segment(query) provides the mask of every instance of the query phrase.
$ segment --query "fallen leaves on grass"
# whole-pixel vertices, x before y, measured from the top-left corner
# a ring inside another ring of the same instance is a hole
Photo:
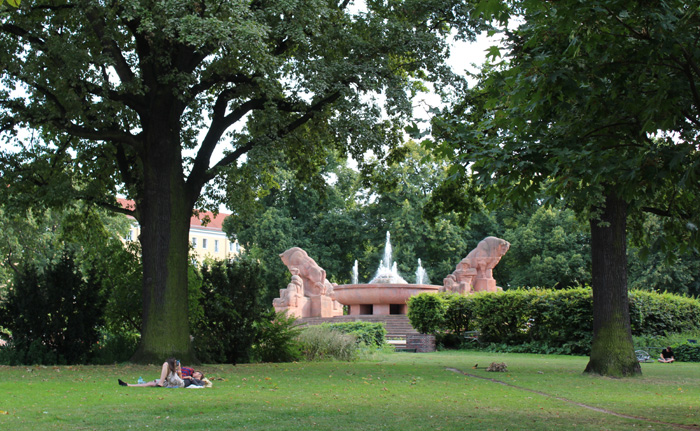
[[[500,363],[492,362],[486,370],[486,371],[491,372],[506,372],[507,370],[507,365],[504,363]]]

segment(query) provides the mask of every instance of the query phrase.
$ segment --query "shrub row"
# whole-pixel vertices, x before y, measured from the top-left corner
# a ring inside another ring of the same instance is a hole
[[[358,354],[358,347],[355,335],[348,333],[344,333],[336,329],[332,329],[323,325],[304,328],[298,338],[298,342],[303,359],[310,361],[319,360],[333,360],[350,361],[356,359]]]
[[[633,335],[642,335],[661,336],[671,333],[678,333],[697,329],[700,324],[700,303],[697,299],[685,297],[669,293],[659,293],[647,291],[631,291],[630,296],[630,315]]]
[[[354,335],[358,344],[363,343],[368,346],[373,347],[380,347],[385,344],[387,332],[383,323],[378,323],[358,321],[354,322],[323,323],[321,326],[343,333]]]
[[[700,345],[687,343],[683,343],[673,347],[674,357],[677,361],[684,362],[700,362]]]
[[[467,330],[478,330],[480,343],[510,346],[509,350],[528,351],[540,353],[553,352],[569,354],[589,354],[592,335],[592,292],[589,287],[561,290],[532,289],[528,290],[513,290],[497,293],[478,293],[467,297],[450,293],[422,294],[410,298],[408,316],[414,328],[423,333],[430,333],[442,336],[446,334],[460,334]],[[667,293],[662,294],[644,291],[631,291],[630,296],[630,315],[633,335],[662,335],[666,333],[697,330],[700,320],[700,301]]]

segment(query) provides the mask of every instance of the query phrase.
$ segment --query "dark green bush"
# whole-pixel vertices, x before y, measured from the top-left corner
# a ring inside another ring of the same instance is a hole
[[[630,316],[633,335],[645,335],[662,336],[669,333],[678,333],[697,329],[700,322],[700,300],[667,293],[661,293],[646,291],[630,291]]]
[[[408,301],[408,317],[410,322],[414,329],[423,334],[434,334],[443,329],[445,325],[444,320],[446,306],[446,302],[441,295],[428,293],[422,293],[412,297]]]
[[[354,335],[356,337],[357,343],[363,343],[368,346],[374,346],[379,347],[385,344],[387,332],[383,323],[379,323],[356,321],[358,322],[349,322],[325,323],[321,325],[340,332]]]
[[[260,325],[271,320],[267,307],[261,303],[265,285],[259,263],[251,259],[242,259],[231,262],[218,261],[203,266],[201,271],[202,283],[200,300],[201,308],[201,317],[192,324],[194,349],[200,361],[210,363],[243,363],[250,362],[253,345],[257,337]]]
[[[284,312],[275,313],[270,311],[263,320],[262,318],[257,324],[257,333],[255,342],[252,351],[252,359],[256,362],[291,362],[301,358],[301,349],[297,338],[301,331],[301,329],[298,325],[295,317],[289,316]]]
[[[447,293],[440,296],[445,300],[444,330],[451,333],[460,335],[464,332],[471,329],[473,317],[473,296],[467,296],[451,293]]]
[[[39,340],[32,340],[28,345],[22,344],[19,346],[15,345],[14,340],[10,340],[5,346],[0,347],[0,364],[13,365],[19,365],[40,364],[45,365],[62,364],[66,363],[63,359],[58,357],[58,355]]]
[[[444,332],[440,332],[435,334],[436,338],[436,348],[439,350],[452,349],[469,348],[473,346],[465,344],[465,339],[462,333]]]
[[[551,349],[561,348],[568,354],[589,354],[592,340],[592,292],[588,287],[562,290],[543,290],[539,289],[520,291],[529,297],[529,306],[531,311],[528,324],[528,340],[531,346],[541,346],[530,351],[533,353],[545,353]]]
[[[679,345],[672,347],[676,361],[685,362],[700,362],[700,345],[696,344],[684,343]]]
[[[409,317],[414,328],[438,335],[444,346],[457,344],[453,335],[468,328],[478,330],[481,347],[518,352],[544,353],[589,354],[592,337],[592,293],[589,287],[575,289],[553,290],[534,289],[528,290],[512,290],[496,293],[478,293],[462,299],[456,298],[454,294],[421,294],[409,299]],[[697,330],[700,324],[700,300],[661,293],[634,291],[630,293],[630,310],[633,333],[637,335],[657,336],[668,333]]]
[[[108,333],[103,333],[99,341],[94,348],[92,364],[105,365],[126,362],[132,357],[138,346],[140,339],[140,334],[136,332],[128,332],[124,331],[116,334]]]
[[[55,262],[51,262],[42,272],[32,265],[23,268],[16,276],[13,285],[0,309],[0,325],[10,332],[10,345],[4,348],[3,356],[12,364],[84,364],[90,360],[92,350],[99,337],[99,328],[103,322],[103,312],[105,301],[100,287],[101,283],[94,274],[83,275],[75,261],[72,253],[67,251]]]
[[[498,342],[513,345],[530,341],[529,332],[533,310],[525,291],[511,290],[497,294],[479,293],[474,295],[472,312],[480,333],[480,338],[483,343]]]

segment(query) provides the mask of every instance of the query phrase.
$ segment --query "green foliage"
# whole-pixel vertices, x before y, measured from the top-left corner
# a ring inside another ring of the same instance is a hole
[[[482,350],[487,352],[510,353],[530,353],[548,355],[569,355],[573,354],[578,355],[579,353],[571,349],[571,346],[551,346],[545,342],[531,341],[522,344],[514,345],[510,345],[503,343],[490,343],[479,348]]]
[[[664,218],[654,215],[649,215],[643,219],[635,221],[635,229],[647,232],[646,236],[638,239],[629,250],[629,283],[631,289],[665,291],[680,294],[696,296],[700,296],[700,253],[696,247],[690,247],[685,251],[681,251],[683,247],[679,244],[669,252],[667,233],[667,222]]]
[[[698,78],[696,65],[700,54],[694,49],[700,15],[696,9],[686,13],[689,3],[685,0],[657,3],[652,7],[643,3],[628,4],[614,0],[598,0],[554,5],[546,2],[515,2],[521,21],[517,28],[506,31],[502,40],[505,56],[484,66],[478,77],[478,84],[462,94],[449,112],[435,118],[433,134],[439,137],[439,152],[456,156],[455,170],[467,176],[467,166],[477,187],[486,186],[486,201],[532,202],[543,189],[548,203],[564,196],[569,206],[588,212],[600,202],[605,188],[611,187],[629,203],[634,214],[656,207],[659,214],[675,217],[676,233],[697,238],[697,231],[681,219],[697,217],[691,213],[694,174],[700,161],[695,143],[700,113],[689,90]],[[674,58],[694,71],[688,74],[671,65]],[[658,131],[672,131],[680,134],[676,141]],[[672,224],[666,224],[668,235],[672,232]],[[680,59],[678,52],[689,53]]]
[[[310,184],[298,179],[289,166],[280,165],[272,177],[273,183],[255,210],[238,212],[224,222],[224,229],[230,235],[235,235],[250,256],[260,260],[269,286],[268,301],[278,295],[278,289],[288,284],[289,272],[279,259],[280,253],[293,246],[301,247],[325,270],[330,281],[341,284],[349,282],[354,261],[358,261],[360,282],[371,280],[382,256],[386,232],[391,231],[394,258],[402,275],[409,281],[414,282],[418,258],[434,281],[453,271],[457,263],[483,238],[501,230],[495,216],[482,213],[483,205],[474,205],[469,228],[460,226],[457,216],[448,210],[431,222],[423,218],[422,214],[435,187],[447,175],[443,164],[434,160],[430,154],[411,141],[393,151],[387,159],[375,160],[360,173],[349,167],[347,161],[336,154],[327,157],[328,165],[319,172],[320,177]],[[233,208],[238,202],[230,202]]]
[[[257,332],[255,342],[252,351],[252,357],[255,362],[290,362],[295,361],[301,358],[300,344],[297,338],[301,331],[295,317],[288,315],[284,312],[275,313],[271,312],[265,315],[258,321],[256,326]]]
[[[591,266],[590,239],[588,223],[581,222],[572,209],[564,208],[561,202],[555,207],[536,206],[533,212],[526,212],[519,218],[518,222],[503,233],[503,238],[511,243],[511,248],[499,265],[509,272],[508,287],[526,287],[545,286],[549,288],[567,288],[590,284],[591,280]]]
[[[228,363],[249,362],[251,358],[251,351],[256,339],[259,323],[264,319],[271,318],[266,313],[267,307],[260,302],[265,282],[262,278],[260,266],[256,261],[243,258],[229,263],[218,261],[202,267],[202,295],[200,301],[204,316],[195,323],[193,330],[195,352],[200,360],[209,363]]]
[[[447,40],[453,28],[460,30],[462,39],[472,39],[486,25],[466,14],[467,6],[453,0],[405,3],[364,2],[356,7],[352,2],[271,0],[263,2],[204,0],[194,1],[138,0],[114,3],[70,1],[58,7],[22,7],[8,11],[4,6],[0,31],[0,139],[8,143],[0,153],[0,194],[30,207],[38,202],[57,207],[78,199],[124,212],[115,202],[117,190],[136,202],[132,214],[141,225],[142,261],[148,283],[144,283],[143,302],[142,342],[136,359],[145,360],[171,353],[193,358],[187,322],[186,223],[195,208],[216,207],[225,192],[241,211],[252,207],[266,192],[278,163],[286,164],[304,180],[315,177],[328,155],[337,152],[361,162],[367,150],[380,154],[401,142],[403,125],[413,112],[412,98],[430,82],[447,84],[458,80],[444,62],[449,52]]]
[[[558,291],[540,290],[523,291],[532,294],[532,303],[531,307],[535,310],[535,314],[529,322],[529,332],[532,340],[543,342],[547,345],[555,348],[562,347],[566,349],[566,353],[584,354],[589,352],[592,338],[592,293],[590,288],[577,288]]]
[[[666,346],[671,346],[675,353],[675,347],[684,344],[695,344],[688,340],[695,340],[696,343],[700,336],[700,329],[687,332],[675,333],[668,333],[661,336],[655,335],[646,335],[646,334],[633,337],[635,349],[643,350],[649,353],[652,358],[658,358],[661,352]]]
[[[700,13],[693,2],[682,0],[655,3],[596,0],[565,2],[517,1],[511,4],[520,21],[515,29],[504,24],[502,43],[504,58],[496,48],[490,52],[493,62],[484,65],[471,89],[459,88],[455,94],[457,101],[434,118],[432,133],[437,142],[426,144],[453,162],[454,177],[480,191],[490,208],[507,203],[529,204],[544,194],[544,203],[550,205],[561,199],[592,223],[592,284],[597,299],[594,310],[595,328],[614,327],[611,339],[630,340],[626,311],[627,273],[625,250],[627,229],[643,237],[650,234],[636,221],[644,211],[665,216],[663,249],[670,253],[700,245],[700,213],[696,211],[698,194],[700,110],[697,104],[700,56],[697,44]],[[621,348],[613,349],[598,340],[605,332],[598,329],[588,370],[602,373],[630,368],[633,374],[640,371],[638,364],[629,364],[631,343],[614,343]],[[548,270],[569,264],[553,256],[551,261],[532,262]],[[612,230],[615,235],[603,236],[603,230]],[[598,222],[616,222],[604,228]]]
[[[633,335],[643,335],[662,336],[666,334],[684,332],[697,329],[700,321],[700,301],[693,298],[684,297],[668,293],[659,293],[647,291],[631,291],[630,296],[630,315]]]
[[[674,357],[676,361],[683,362],[700,362],[700,345],[696,344],[686,343],[681,344],[673,346],[672,349],[674,353]]]
[[[479,343],[483,348],[494,351],[543,353],[550,354],[586,354],[590,352],[592,336],[592,294],[589,288],[554,290],[537,289],[523,290],[511,290],[499,293],[479,293],[460,299],[453,294],[421,294],[409,299],[409,318],[413,326],[438,335],[444,345],[460,346],[451,334],[458,334],[469,326],[479,331]],[[648,339],[637,338],[636,345],[653,346],[663,342],[675,345],[669,340],[660,341],[659,337],[700,329],[700,301],[667,293],[663,294],[644,291],[631,291],[630,296],[630,312],[634,336],[652,337]],[[451,316],[461,322],[458,326],[448,322],[447,316]]]
[[[408,301],[408,311],[407,315],[412,327],[422,334],[429,334],[439,332],[444,326],[445,309],[446,307],[445,302],[440,295],[426,293],[422,293],[411,297]]]
[[[9,331],[11,338],[11,347],[17,354],[11,359],[14,364],[29,364],[33,363],[48,364],[65,363],[69,364],[86,363],[90,358],[93,347],[98,341],[99,333],[98,328],[103,320],[104,297],[100,288],[101,284],[95,277],[94,272],[83,276],[71,252],[66,251],[56,262],[51,262],[43,272],[32,266],[26,266],[18,273],[5,301],[0,308],[0,326]]]
[[[323,360],[328,360],[351,361],[357,359],[359,351],[355,335],[348,333],[344,333],[332,328],[319,325],[317,326],[310,326],[303,329],[298,338],[299,343],[303,358],[308,361]]]
[[[372,347],[380,347],[384,345],[386,341],[386,336],[387,332],[384,323],[378,322],[380,323],[356,321],[354,322],[322,323],[324,324],[320,325],[340,332],[354,335],[358,344],[363,344]]]
[[[62,363],[61,358],[58,358],[55,352],[45,345],[41,340],[36,339],[27,344],[21,343],[18,345],[12,340],[4,346],[0,347],[0,364],[15,365],[28,365],[41,364],[52,365]]]
[[[473,296],[464,296],[453,293],[446,292],[437,294],[429,293],[422,293],[408,299],[408,318],[414,328],[422,333],[428,333],[436,335],[436,343],[438,348],[460,348],[466,341],[462,334],[473,326]]]
[[[104,365],[127,362],[133,355],[137,348],[140,337],[137,332],[125,332],[127,331],[113,334],[105,332],[101,334],[100,340],[98,342],[93,351],[93,356],[91,364]]]
[[[527,297],[518,290],[510,290],[499,295],[487,294],[480,294],[474,299],[472,313],[477,321],[480,334],[480,341],[485,342],[492,342],[497,340],[507,344],[520,344],[526,340],[531,317],[529,311]]]
[[[140,331],[142,320],[142,270],[140,258],[140,248],[137,243],[129,242],[126,246],[120,243],[111,248],[111,253],[102,259],[102,267],[106,282],[103,286],[108,295],[105,311],[105,326],[109,332],[115,334],[123,332],[128,333]]]
[[[105,310],[105,325],[111,333],[140,330],[142,309],[141,302],[141,274],[140,249],[137,243],[130,242],[125,246],[121,240],[132,222],[122,215],[110,216],[106,212],[79,204],[67,205],[60,209],[43,209],[39,207],[27,210],[14,208],[8,204],[0,207],[0,221],[3,226],[4,241],[0,242],[0,255],[2,260],[0,275],[4,274],[7,286],[12,286],[10,269],[30,265],[41,272],[65,250],[70,250],[82,274],[94,273],[107,299]],[[0,291],[0,298],[7,297]]]
[[[443,329],[447,332],[460,335],[471,328],[473,319],[473,305],[474,297],[461,295],[453,293],[440,294],[439,298],[445,302],[445,310],[443,324]]]

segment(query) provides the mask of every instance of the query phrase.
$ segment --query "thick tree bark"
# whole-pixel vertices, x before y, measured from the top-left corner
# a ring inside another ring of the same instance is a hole
[[[627,203],[613,192],[608,191],[600,219],[590,219],[591,235],[593,306],[593,340],[590,360],[584,372],[610,376],[628,376],[641,373],[641,368],[635,356],[630,324],[627,282],[626,233]]]
[[[188,363],[196,362],[190,340],[188,313],[188,273],[189,223],[194,203],[188,196],[182,174],[182,163],[177,132],[168,134],[168,130],[180,130],[169,126],[168,118],[160,117],[145,138],[150,141],[143,158],[144,182],[143,186],[144,194],[136,199],[140,217],[143,270],[143,319],[140,346],[131,361],[142,363],[161,363],[170,356]]]

